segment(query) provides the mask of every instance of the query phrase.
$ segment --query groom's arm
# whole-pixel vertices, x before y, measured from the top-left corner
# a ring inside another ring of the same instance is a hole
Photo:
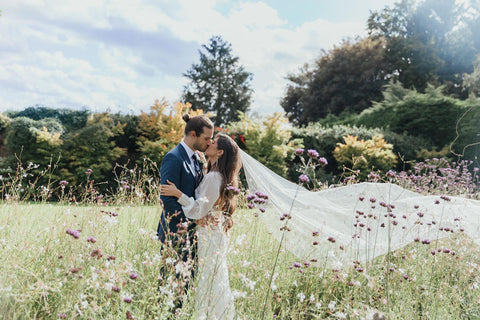
[[[167,184],[167,180],[175,184],[179,189],[180,185],[181,179],[182,162],[172,154],[168,153],[164,158],[162,162],[160,170],[161,180],[161,184]],[[169,196],[161,196],[164,206],[165,212],[169,213],[173,213],[181,211],[181,205],[177,202],[177,198]]]

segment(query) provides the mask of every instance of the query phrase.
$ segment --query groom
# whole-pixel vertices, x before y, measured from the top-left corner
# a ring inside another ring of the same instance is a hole
[[[213,138],[214,128],[212,121],[204,115],[200,115],[191,117],[187,114],[182,117],[186,122],[183,139],[176,147],[166,154],[162,161],[160,170],[162,186],[167,184],[167,180],[175,184],[179,190],[189,197],[195,197],[195,190],[203,176],[203,172],[199,165],[196,151],[204,152]],[[182,252],[183,243],[180,242],[182,238],[180,233],[185,230],[179,230],[179,225],[187,220],[180,205],[175,197],[167,196],[162,195],[163,209],[157,231],[158,238],[163,242],[167,239],[172,241],[172,245],[178,252]],[[188,226],[188,238],[193,245],[195,223],[191,222]],[[182,254],[185,262],[188,257]]]

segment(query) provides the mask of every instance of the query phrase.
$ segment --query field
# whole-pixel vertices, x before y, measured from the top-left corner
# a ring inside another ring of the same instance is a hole
[[[160,211],[156,206],[122,206],[118,207],[5,203],[0,206],[0,314],[4,319],[165,319],[174,318],[169,307],[176,295],[166,287],[159,288],[160,267],[172,262],[162,253],[155,231]],[[451,237],[426,244],[419,242],[379,258],[367,265],[354,264],[341,270],[326,269],[320,261],[297,261],[295,257],[279,247],[279,243],[271,237],[260,218],[252,210],[242,209],[236,212],[236,223],[231,231],[229,261],[231,287],[236,296],[235,307],[241,319],[480,319],[479,260],[479,247],[461,233],[454,233]],[[178,318],[189,319],[193,317],[193,289]]]

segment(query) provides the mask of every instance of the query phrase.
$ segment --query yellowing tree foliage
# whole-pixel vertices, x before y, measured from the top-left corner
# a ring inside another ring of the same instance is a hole
[[[156,100],[154,104],[150,108],[150,113],[141,112],[138,128],[139,135],[137,141],[141,155],[141,160],[146,157],[155,162],[160,163],[166,153],[177,145],[182,139],[184,132],[185,123],[182,118],[183,114],[187,113],[191,116],[203,114],[203,110],[200,109],[196,110],[191,110],[191,104],[187,103],[186,104],[178,102],[168,112],[169,106],[168,101],[162,101]]]

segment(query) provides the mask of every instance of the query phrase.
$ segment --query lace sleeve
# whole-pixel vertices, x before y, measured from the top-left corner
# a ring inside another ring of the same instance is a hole
[[[182,206],[185,216],[190,219],[200,219],[206,216],[212,209],[214,205],[218,199],[220,195],[220,190],[222,179],[221,175],[217,172],[209,172],[204,178],[201,183],[198,187],[196,200],[192,197],[188,197],[184,194],[177,200]]]

